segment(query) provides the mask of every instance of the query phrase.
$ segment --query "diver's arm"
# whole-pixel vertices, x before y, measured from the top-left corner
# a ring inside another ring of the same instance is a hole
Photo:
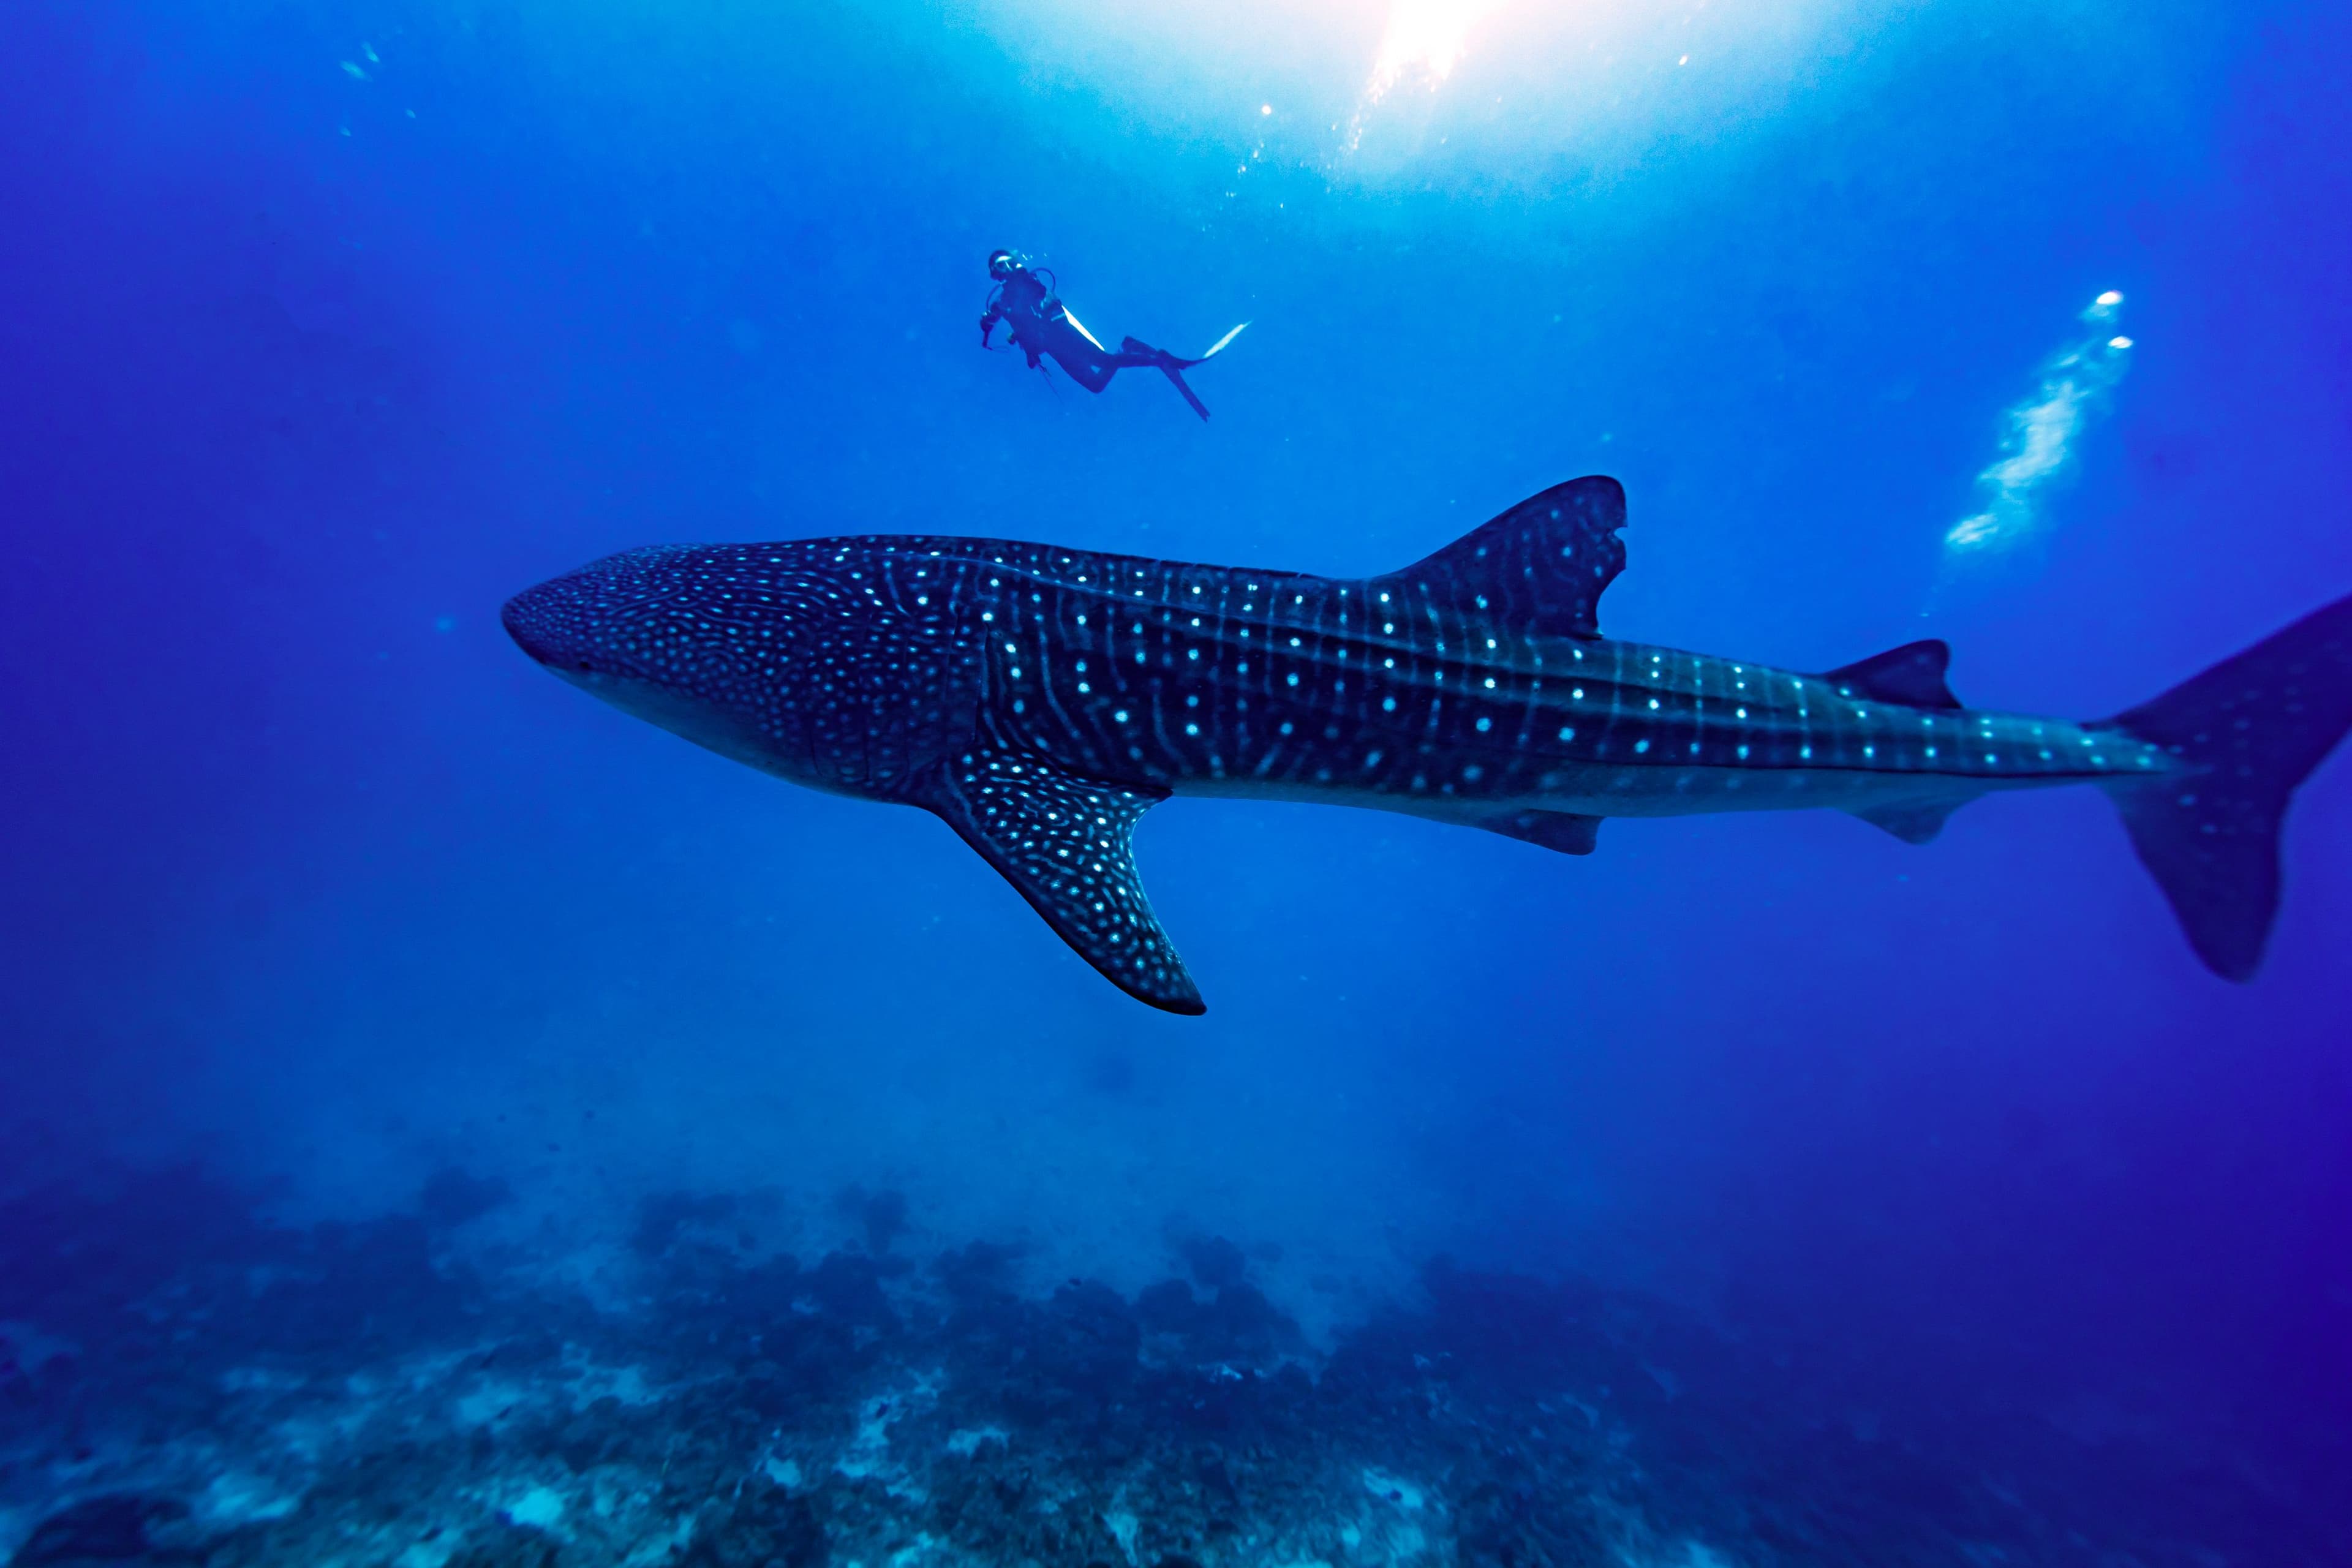
[[[981,344],[984,349],[990,346],[990,339],[994,325],[1004,314],[998,305],[992,303],[980,318]]]

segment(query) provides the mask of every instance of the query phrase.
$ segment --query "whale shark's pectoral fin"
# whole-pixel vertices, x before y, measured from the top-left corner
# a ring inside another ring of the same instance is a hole
[[[1155,1007],[1187,1016],[1206,1011],[1197,988],[1150,907],[1133,864],[1131,839],[1136,822],[1167,793],[1104,784],[1080,777],[1037,757],[980,747],[943,763],[919,798],[995,868],[1076,952],[1121,989]]]
[[[1951,814],[1966,801],[1951,801],[1874,806],[1855,811],[1851,814],[1911,845],[1924,845],[1937,837]]]
[[[1526,809],[1479,819],[1476,825],[1488,830],[1570,855],[1590,855],[1597,847],[1597,831],[1604,817],[1538,809]]]

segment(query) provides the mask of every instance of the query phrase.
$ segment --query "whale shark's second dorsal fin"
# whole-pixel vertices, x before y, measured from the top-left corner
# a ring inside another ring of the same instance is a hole
[[[1166,790],[1097,783],[1039,757],[981,746],[945,762],[916,795],[951,826],[1015,888],[1077,953],[1131,996],[1170,1012],[1194,1016],[1205,1011],[1199,991],[1150,906],[1132,859],[1131,831],[1145,811],[1167,796]]]
[[[1944,676],[1951,656],[1948,645],[1937,638],[1912,642],[1825,673],[1822,678],[1836,685],[1844,695],[1927,709],[1956,710],[1963,706],[1949,689]]]
[[[1623,488],[1611,477],[1592,476],[1567,481],[1533,496],[1412,566],[1371,580],[1373,589],[1445,607],[1483,612],[1511,629],[1591,639],[1600,637],[1596,612],[1601,595],[1625,564],[1625,548],[1618,534],[1625,521]]]

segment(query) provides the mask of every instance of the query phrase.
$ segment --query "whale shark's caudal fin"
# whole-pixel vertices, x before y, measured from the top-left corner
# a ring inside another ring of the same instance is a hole
[[[943,819],[999,871],[1077,953],[1131,996],[1169,1012],[1195,1016],[1206,1011],[1199,991],[1150,908],[1133,862],[1131,838],[1134,825],[1168,792],[1099,783],[1070,773],[1042,758],[982,747],[950,760],[931,775],[917,798]]]
[[[2279,833],[2290,796],[2352,726],[2352,596],[2346,596],[2107,723],[2131,736],[2160,745],[2186,766],[2159,778],[2109,785],[2137,855],[2158,881],[2196,952],[2211,971],[2231,981],[2249,980],[2259,966],[2279,896]]]

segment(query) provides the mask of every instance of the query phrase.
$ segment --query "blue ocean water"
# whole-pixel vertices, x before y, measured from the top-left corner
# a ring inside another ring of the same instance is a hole
[[[2352,765],[2323,763],[2287,823],[2284,904],[2261,976],[2235,987],[2200,968],[2095,790],[1990,797],[1919,847],[1831,812],[1612,821],[1587,859],[1399,816],[1278,803],[1176,800],[1140,829],[1141,870],[1212,1010],[1162,1016],[1108,987],[932,817],[784,787],[551,682],[499,628],[509,594],[624,547],[865,532],[972,533],[1344,576],[1400,567],[1558,479],[1621,478],[1631,564],[1606,601],[1611,635],[1822,670],[1920,636],[1948,638],[1969,704],[2084,718],[2123,710],[2352,588],[2352,117],[2338,89],[2352,28],[2328,5],[1618,5],[900,3],[15,0],[0,17],[0,689],[6,691],[0,920],[0,1549],[22,1563],[1398,1563],[2322,1564],[2352,1561],[2352,1068],[2342,953],[2352,921]],[[1095,395],[975,342],[993,247],[1048,264],[1087,325],[1189,353],[1252,323],[1193,383],[1207,424],[1147,372]]]

